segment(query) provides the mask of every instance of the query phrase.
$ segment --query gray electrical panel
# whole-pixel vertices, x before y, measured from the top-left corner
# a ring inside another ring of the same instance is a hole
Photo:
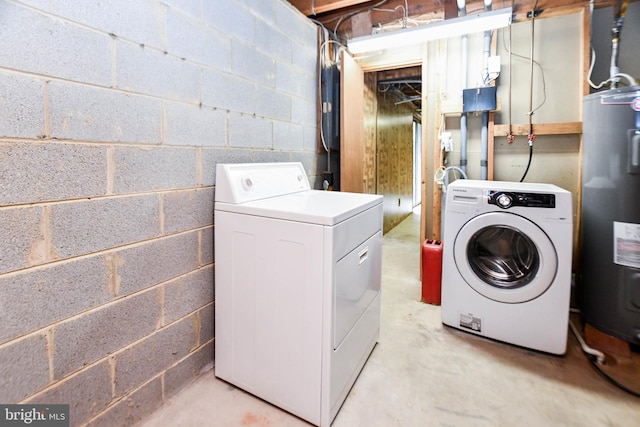
[[[497,106],[496,86],[485,86],[487,87],[482,87],[467,89],[463,89],[463,113],[473,112],[490,111],[496,110]]]

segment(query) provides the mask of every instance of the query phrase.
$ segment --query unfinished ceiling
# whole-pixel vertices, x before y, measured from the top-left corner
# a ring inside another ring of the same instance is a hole
[[[377,89],[380,94],[392,93],[396,92],[397,96],[394,102],[396,105],[403,104],[409,104],[413,106],[414,111],[414,119],[420,123],[422,96],[421,66],[413,66],[400,69],[377,71]]]
[[[305,15],[319,22],[332,31],[343,36],[351,37],[371,34],[373,28],[386,25],[395,22],[406,25],[414,25],[418,22],[455,18],[458,14],[457,0],[289,0],[290,3]],[[549,16],[568,13],[589,6],[590,0],[493,0],[492,9],[499,9],[512,6],[514,13],[514,23],[527,19],[527,14],[535,7],[536,11],[542,15]],[[466,1],[467,12],[482,11],[484,7],[484,1]],[[620,0],[594,0],[594,7],[598,8],[618,5],[624,2]],[[639,0],[631,0],[630,3]]]
[[[344,42],[348,39],[371,34],[382,29],[389,31],[458,17],[457,0],[288,0],[292,5],[332,33],[335,38]],[[537,18],[544,18],[572,13],[589,7],[590,0],[493,0],[491,9],[513,8],[513,23],[528,20],[527,15],[535,8]],[[420,111],[421,76],[420,67],[411,67],[394,73],[378,76],[379,90],[396,90],[403,94],[406,101],[415,105],[418,112]],[[484,10],[484,1],[466,1],[466,13],[476,13]],[[594,0],[594,8],[614,6],[619,8],[624,2],[620,0]]]

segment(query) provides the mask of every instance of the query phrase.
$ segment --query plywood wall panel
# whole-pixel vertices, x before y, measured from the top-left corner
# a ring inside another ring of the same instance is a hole
[[[341,54],[342,60],[341,85],[340,144],[340,191],[363,193],[364,189],[364,127],[363,123],[364,107],[364,73],[361,67],[343,50]]]
[[[384,195],[384,231],[386,232],[397,225],[413,211],[413,109],[407,104],[394,105],[397,98],[391,93],[378,93],[377,100],[378,109],[377,124],[378,174],[378,194]]]
[[[376,134],[377,130],[377,98],[376,94],[377,90],[377,73],[364,73],[364,110],[363,121],[364,131],[363,172],[364,176],[363,189],[364,193],[377,194],[377,186],[376,177],[377,167],[376,154],[377,150],[376,145],[377,138]]]

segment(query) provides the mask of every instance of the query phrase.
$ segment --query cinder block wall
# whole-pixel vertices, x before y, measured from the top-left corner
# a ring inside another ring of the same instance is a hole
[[[212,365],[214,296],[213,215],[216,163],[225,162],[302,161],[313,180],[316,175],[316,27],[283,0],[114,0],[98,2],[81,0],[0,0],[0,299],[0,403],[68,403],[71,407],[71,424],[98,426],[132,425]]]

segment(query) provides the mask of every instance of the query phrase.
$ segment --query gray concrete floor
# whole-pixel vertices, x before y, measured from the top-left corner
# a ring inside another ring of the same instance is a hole
[[[567,353],[564,357],[553,356],[497,342],[443,326],[440,320],[440,307],[419,302],[421,286],[419,278],[419,216],[413,215],[385,236],[383,245],[382,316],[380,340],[333,423],[333,427],[506,426],[627,426],[640,424],[640,400],[615,388],[596,374],[584,356],[577,341],[570,333]],[[140,427],[189,426],[259,426],[282,427],[310,426],[309,424],[216,378],[211,369],[141,423]],[[632,359],[616,365],[626,367],[627,377],[635,381],[630,386],[640,387],[640,358],[635,353]],[[618,374],[614,365],[608,369],[612,376]]]

